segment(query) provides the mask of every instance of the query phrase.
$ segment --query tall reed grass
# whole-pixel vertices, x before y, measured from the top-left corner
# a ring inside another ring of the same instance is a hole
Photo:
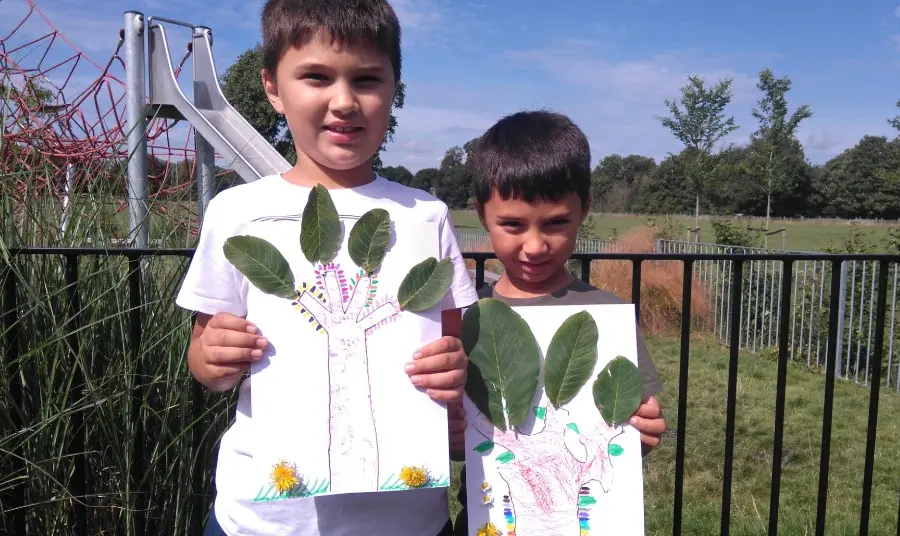
[[[213,493],[212,472],[218,440],[233,413],[234,394],[206,394],[190,376],[184,359],[191,329],[191,315],[173,305],[188,259],[184,255],[129,258],[114,251],[89,255],[17,253],[15,248],[31,246],[110,246],[127,234],[127,213],[119,184],[90,180],[91,165],[81,167],[67,225],[63,231],[60,187],[53,187],[36,196],[37,184],[59,184],[58,170],[50,165],[4,174],[0,185],[0,350],[0,534],[64,535],[80,529],[89,534],[197,534],[207,514]],[[168,217],[154,217],[150,236],[163,247],[191,246],[190,212],[169,208]]]

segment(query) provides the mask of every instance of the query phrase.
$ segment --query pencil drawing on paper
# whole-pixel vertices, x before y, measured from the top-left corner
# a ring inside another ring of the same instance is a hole
[[[491,424],[480,412],[472,425],[486,440],[473,449],[481,453],[491,452],[508,493],[503,495],[504,516],[508,529],[519,536],[555,534],[564,535],[588,535],[590,530],[589,508],[597,501],[591,491],[608,493],[613,487],[613,470],[608,445],[618,433],[598,419],[593,429],[583,435],[575,422],[569,422],[567,410],[547,405],[534,408],[536,427],[531,433],[526,434],[517,429],[502,431]]]
[[[316,286],[299,293],[298,302],[316,324],[316,328],[325,332],[328,338],[328,370],[330,386],[329,415],[329,477],[332,493],[358,489],[362,481],[366,489],[377,490],[379,482],[378,443],[372,405],[366,332],[398,314],[400,308],[390,301],[375,308],[370,307],[376,291],[372,286],[376,275],[363,273],[348,286],[343,272],[337,264],[318,265],[316,271],[326,289],[323,298],[316,297]]]

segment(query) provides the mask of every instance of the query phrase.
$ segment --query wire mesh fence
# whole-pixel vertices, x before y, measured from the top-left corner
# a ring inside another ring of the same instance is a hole
[[[834,275],[831,261],[809,260],[794,260],[794,273],[789,310],[783,310],[779,298],[784,261],[758,260],[746,262],[741,275],[743,281],[738,341],[740,347],[756,352],[773,352],[778,344],[777,326],[782,315],[789,315],[789,355],[793,361],[803,361],[812,368],[823,366],[828,348],[828,301],[826,296]],[[844,260],[836,276],[840,278],[835,375],[867,386],[873,366],[873,338],[875,330],[875,302],[879,265],[877,261]],[[731,335],[731,284],[734,276],[730,262],[723,260],[699,260],[694,265],[694,275],[709,293],[713,313],[703,326],[696,327],[713,333],[722,343],[728,343]],[[898,266],[890,266],[885,332],[885,361],[879,364],[885,386],[900,393],[900,346],[895,344],[897,322]],[[760,248],[728,246],[717,244],[658,240],[657,253],[744,254],[802,253]]]

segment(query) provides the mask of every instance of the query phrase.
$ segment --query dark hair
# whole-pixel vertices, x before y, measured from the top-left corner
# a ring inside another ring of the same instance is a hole
[[[263,68],[273,76],[286,49],[292,46],[303,46],[321,32],[340,43],[353,44],[361,40],[370,41],[383,53],[388,56],[392,64],[395,82],[400,82],[401,64],[401,31],[398,19],[391,5],[386,0],[267,0],[262,12],[261,22],[263,39]]]
[[[546,111],[523,111],[506,116],[490,128],[475,142],[472,153],[467,163],[473,175],[475,195],[479,207],[484,205],[496,191],[503,200],[513,198],[531,202],[536,199],[555,201],[575,191],[585,205],[590,198],[590,146],[584,133],[565,115]]]

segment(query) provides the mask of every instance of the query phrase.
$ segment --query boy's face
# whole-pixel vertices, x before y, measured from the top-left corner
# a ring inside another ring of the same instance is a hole
[[[495,192],[481,208],[480,215],[483,224],[490,235],[495,254],[503,264],[510,282],[519,289],[537,293],[559,282],[566,274],[565,263],[574,251],[578,229],[586,216],[581,199],[575,192],[556,201],[536,200],[531,203],[515,199],[504,200]]]
[[[285,116],[293,137],[298,156],[298,162],[307,159],[326,169],[346,171],[368,164],[383,141],[387,127],[395,88],[392,67],[388,57],[371,44],[360,42],[350,46],[319,35],[301,47],[290,47],[279,62],[274,78],[263,72],[263,83],[272,106]]]

